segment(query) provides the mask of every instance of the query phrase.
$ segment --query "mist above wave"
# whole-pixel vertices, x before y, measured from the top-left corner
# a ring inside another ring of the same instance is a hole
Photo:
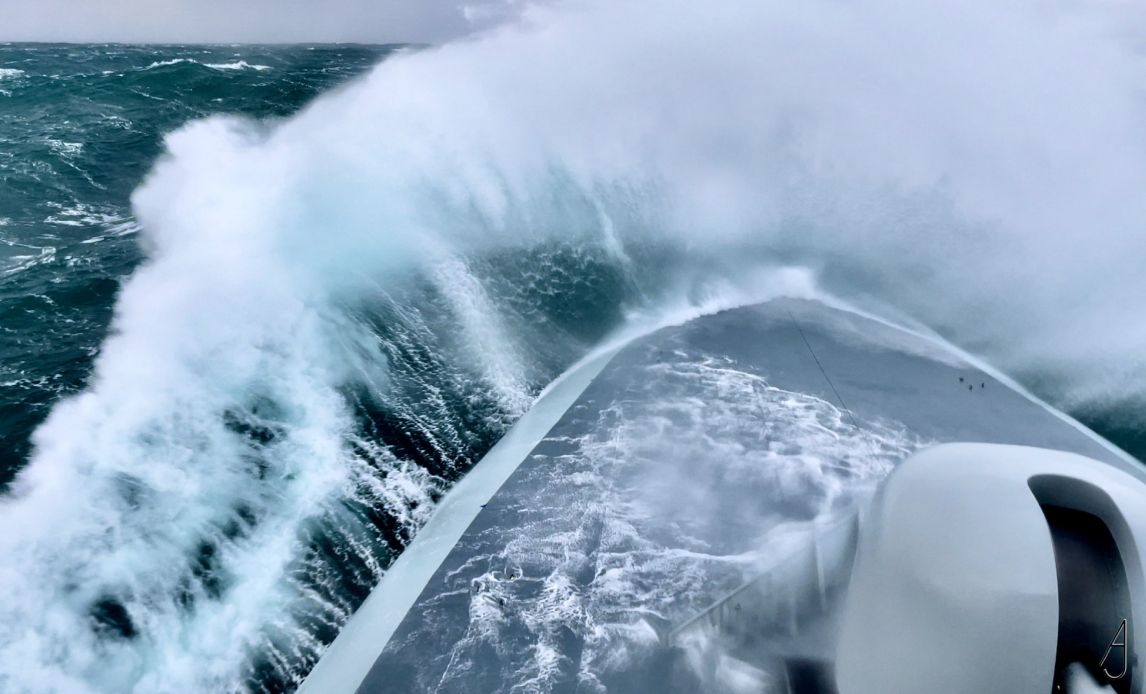
[[[1144,249],[1146,141],[1141,133],[1143,61],[1097,5],[866,1],[852,4],[768,2],[751,8],[725,1],[702,7],[645,2],[533,9],[518,23],[480,38],[389,60],[365,81],[320,103],[269,135],[243,137],[220,121],[193,126],[170,139],[172,156],[137,197],[161,253],[194,243],[221,249],[236,241],[257,244],[327,290],[446,254],[572,237],[605,244],[619,253],[652,239],[715,258],[808,264],[841,293],[868,293],[917,316],[1013,370],[1062,374],[1062,396],[1099,397],[1141,371],[1146,330],[1131,299],[1146,281],[1136,267]]]

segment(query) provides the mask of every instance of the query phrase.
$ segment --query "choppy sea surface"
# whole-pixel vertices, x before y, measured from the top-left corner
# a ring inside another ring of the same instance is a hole
[[[168,262],[181,241],[166,235],[157,251],[133,214],[132,195],[165,152],[164,137],[193,121],[219,115],[256,142],[323,92],[334,90],[407,48],[391,46],[161,46],[0,44],[0,479],[6,523],[0,558],[0,690],[84,691],[288,690],[295,686],[452,483],[473,465],[550,381],[617,327],[672,292],[679,277],[721,276],[711,257],[649,241],[618,250],[610,221],[605,241],[573,231],[526,244],[491,244],[477,252],[460,246],[409,269],[394,262],[385,281],[356,276],[354,293],[332,291],[310,305],[309,277],[291,278],[289,297],[271,288],[250,305],[231,293],[227,262],[258,279],[262,257],[239,238],[204,235],[187,243],[220,243],[234,252],[206,254],[184,247],[185,263]],[[234,164],[234,148],[176,153],[200,167],[218,163],[229,175],[196,201],[231,216],[254,213],[226,206],[228,185],[258,190],[277,161],[248,171]],[[1140,458],[1146,447],[1135,413],[1092,405],[1075,415]],[[570,183],[555,176],[556,194],[533,201],[541,212],[519,224],[606,218],[589,199],[559,192]],[[349,254],[325,250],[323,225],[299,214],[309,247],[291,235],[283,252],[320,266]],[[162,293],[164,272],[194,273],[198,261],[214,275],[193,303]],[[472,209],[436,190],[467,225]],[[116,304],[131,277],[142,278],[127,303]],[[101,376],[94,370],[102,352],[115,349]],[[281,310],[289,329],[266,330]],[[318,179],[342,184],[337,166]],[[179,211],[173,208],[168,226],[179,230]],[[352,161],[357,144],[336,155]],[[480,113],[455,114],[480,124]],[[162,318],[141,325],[139,315]],[[402,188],[396,174],[385,185]],[[274,199],[285,210],[296,201]]]
[[[528,405],[535,393],[619,321],[623,275],[596,250],[560,243],[516,258],[496,255],[437,263],[430,272],[389,285],[347,312],[375,343],[363,346],[384,369],[334,395],[349,412],[334,428],[350,470],[333,502],[299,520],[277,514],[295,487],[306,487],[292,468],[309,464],[294,435],[294,404],[271,386],[240,388],[236,401],[205,414],[209,433],[184,420],[140,429],[113,444],[110,457],[137,456],[126,469],[104,455],[101,441],[80,441],[73,455],[109,460],[113,469],[83,472],[86,481],[60,502],[74,505],[75,516],[54,508],[22,508],[20,492],[9,488],[34,451],[32,434],[58,402],[93,388],[93,364],[107,339],[121,285],[144,264],[147,242],[141,240],[130,197],[162,154],[164,135],[205,116],[237,116],[254,129],[271,128],[322,92],[336,88],[403,46],[259,46],[0,45],[0,482],[16,515],[25,511],[56,528],[28,529],[25,537],[11,527],[4,571],[26,574],[9,583],[0,650],[11,667],[0,673],[0,688],[161,691],[189,686],[270,691],[292,688],[422,521],[441,492],[466,471]],[[204,458],[188,464],[175,489],[145,477],[203,445]],[[247,634],[229,633],[225,613],[239,600],[255,612],[239,614]],[[506,329],[523,336],[522,351],[506,351],[500,342]],[[43,611],[53,606],[70,615],[53,625]],[[267,542],[288,544],[274,557],[260,556]],[[267,570],[276,592],[251,576]],[[216,449],[196,438],[217,436]],[[187,639],[213,644],[186,648]]]

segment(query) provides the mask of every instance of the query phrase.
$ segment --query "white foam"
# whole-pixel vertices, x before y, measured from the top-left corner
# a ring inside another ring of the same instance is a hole
[[[545,511],[536,517],[523,510],[522,525],[495,556],[472,558],[477,565],[530,567],[521,584],[542,584],[538,593],[525,598],[511,583],[499,583],[504,608],[484,608],[485,591],[471,591],[470,627],[454,647],[442,681],[466,674],[491,647],[516,664],[526,652],[512,685],[523,691],[546,691],[574,674],[581,689],[598,690],[610,672],[621,672],[658,646],[657,636],[642,621],[648,614],[675,621],[705,606],[719,588],[737,586],[774,555],[783,556],[790,541],[804,538],[807,522],[783,522],[782,504],[807,503],[817,522],[869,493],[895,462],[927,442],[914,439],[892,422],[866,422],[857,429],[840,409],[818,398],[771,387],[761,376],[738,369],[733,363],[699,354],[676,354],[666,362],[640,366],[630,382],[649,385],[650,397],[628,392],[600,415],[597,426],[577,440],[561,440],[571,452],[535,464],[534,473],[550,468],[553,480],[535,492],[535,502]],[[563,654],[569,633],[584,641],[576,671]],[[525,639],[506,630],[514,622],[529,631]],[[728,672],[734,683],[753,673]],[[764,672],[749,679],[769,679]],[[593,575],[588,585],[579,577]]]
[[[101,209],[95,206],[79,203],[70,206],[56,203],[48,203],[48,207],[56,209],[56,213],[44,218],[44,223],[49,224],[74,227],[116,225],[124,223],[124,219],[119,214]],[[69,143],[56,142],[50,146],[61,151],[62,156],[71,156],[79,151],[81,146],[68,147]]]
[[[39,253],[33,254],[12,255],[5,259],[6,266],[0,269],[0,277],[7,276],[22,272],[34,267],[55,262],[57,255],[57,248],[50,247],[32,247]]]
[[[266,71],[271,69],[270,65],[250,64],[243,60],[238,61],[223,63],[208,63],[204,64],[206,67],[218,70],[243,70]]]
[[[429,521],[420,531],[409,549],[401,554],[353,617],[345,626],[301,687],[300,692],[348,691],[357,687],[426,584],[480,510],[482,504],[490,499],[611,358],[616,350],[609,350],[592,355],[568,371],[491,450],[474,469],[455,485],[440,503]]]
[[[71,158],[81,153],[84,147],[83,143],[72,142],[68,142],[52,138],[45,140],[53,152],[63,157]]]
[[[184,63],[198,63],[195,60],[183,58],[178,58],[174,59],[171,59],[159,61],[155,61],[141,69],[147,70]]]
[[[242,60],[218,63],[204,63],[195,59],[183,58],[171,59],[153,62],[142,69],[146,70],[186,63],[194,63],[211,69],[223,71],[250,70],[261,72],[271,70],[271,66],[259,64],[252,64]]]

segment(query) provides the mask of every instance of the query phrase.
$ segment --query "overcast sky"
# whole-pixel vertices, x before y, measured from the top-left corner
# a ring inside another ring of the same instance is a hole
[[[0,0],[0,41],[149,42],[311,42],[341,41],[370,42],[437,42],[473,31],[508,13],[516,4],[515,0]]]

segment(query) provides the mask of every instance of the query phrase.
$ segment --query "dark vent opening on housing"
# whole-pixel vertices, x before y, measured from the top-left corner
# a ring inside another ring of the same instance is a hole
[[[1134,658],[1129,590],[1123,560],[1109,528],[1100,518],[1092,514],[1059,506],[1043,504],[1042,508],[1051,532],[1056,560],[1059,595],[1059,628],[1053,692],[1069,691],[1068,668],[1076,663],[1084,667],[1099,684],[1122,694],[1133,692]]]

